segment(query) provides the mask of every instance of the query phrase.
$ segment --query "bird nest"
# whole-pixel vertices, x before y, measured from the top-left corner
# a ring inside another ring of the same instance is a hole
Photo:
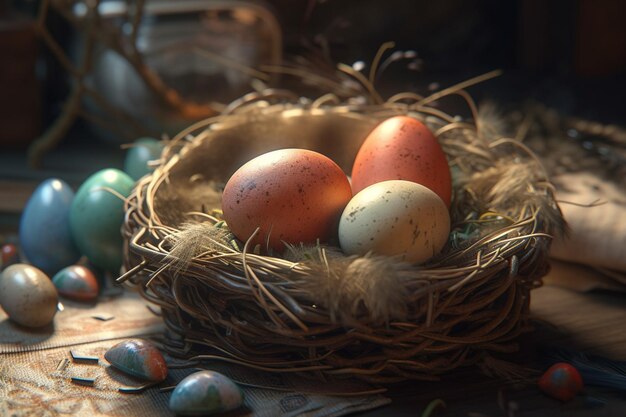
[[[126,203],[125,236],[126,273],[118,279],[138,289],[145,298],[160,306],[168,330],[164,346],[170,354],[196,360],[221,360],[268,372],[302,372],[323,377],[335,375],[355,377],[374,382],[389,382],[407,379],[431,379],[460,366],[476,363],[487,352],[514,352],[518,335],[529,328],[530,290],[541,285],[541,278],[547,271],[551,236],[565,229],[551,186],[540,163],[521,143],[500,136],[463,90],[447,91],[465,97],[474,116],[470,123],[448,115],[431,104],[445,94],[425,98],[412,94],[399,94],[380,104],[341,103],[329,95],[313,101],[274,94],[255,94],[230,106],[222,115],[193,125],[168,142],[154,173],[141,179]],[[263,249],[235,239],[220,215],[220,196],[226,181],[243,163],[265,152],[282,148],[305,148],[327,155],[348,173],[366,135],[381,121],[394,115],[408,115],[424,122],[435,134],[447,154],[453,178],[450,239],[441,253],[419,267],[373,253],[363,257],[345,255],[333,245],[292,246],[281,255],[268,255]]]

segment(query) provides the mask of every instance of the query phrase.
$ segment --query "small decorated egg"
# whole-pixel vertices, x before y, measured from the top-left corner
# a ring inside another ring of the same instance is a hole
[[[583,390],[583,381],[578,369],[567,363],[556,363],[549,368],[540,378],[538,385],[541,391],[554,398],[565,402],[572,399]]]
[[[80,254],[72,238],[70,228],[70,209],[74,197],[74,193],[70,186],[60,179],[53,178],[45,181],[38,186],[29,199],[22,214],[19,228],[20,244],[24,254],[28,262],[49,274],[54,274],[62,268],[75,262],[80,258]]]
[[[437,139],[425,125],[412,117],[404,116],[395,116],[382,122],[368,135],[356,156],[352,171],[352,188],[354,194],[375,183],[390,180],[405,180],[419,183],[434,191],[444,202],[446,206],[450,206],[452,185],[450,169],[446,157]]]
[[[5,269],[0,276],[0,304],[11,320],[28,327],[42,327],[52,322],[57,310],[58,294],[56,289],[47,275],[35,267],[25,264],[14,264]]]
[[[1,268],[0,269],[3,269],[20,261],[19,252],[16,246],[12,244],[4,244],[1,248],[1,259],[2,263],[0,264]]]
[[[252,243],[266,245],[279,252],[284,249],[284,241],[291,244],[323,242],[336,238],[336,227],[341,212],[352,196],[347,176],[335,162],[320,153],[303,149],[281,149],[260,155],[246,163],[233,174],[225,186],[222,199],[223,216],[233,234],[245,243],[259,227],[260,229]]]
[[[163,147],[160,141],[152,138],[145,137],[136,140],[131,148],[127,152],[124,165],[124,170],[133,180],[137,180],[152,172],[153,168],[148,165],[149,160],[150,161],[156,160],[160,158]]]
[[[121,233],[124,216],[124,202],[120,197],[124,198],[129,195],[134,185],[134,181],[125,173],[116,169],[104,169],[90,176],[80,187],[76,194],[70,210],[70,224],[72,235],[81,253],[87,257],[94,265],[115,273],[119,272],[122,262],[123,239]],[[116,195],[109,190],[113,191],[120,195]]]
[[[77,265],[71,265],[61,270],[53,277],[52,281],[61,296],[81,301],[92,301],[97,298],[99,289],[99,284],[93,272],[85,266]]]
[[[437,194],[424,186],[410,181],[392,180],[374,184],[364,189],[354,196],[344,210],[339,223],[339,239],[342,250],[348,254],[366,255],[369,251],[382,255],[396,256],[401,260],[411,263],[422,263],[439,253],[447,242],[450,229],[450,219],[446,205]]]
[[[159,350],[151,343],[147,341],[139,339],[133,339],[121,342],[110,348],[105,354],[105,359],[111,363],[111,365],[125,373],[138,378],[154,382],[159,382],[164,380],[167,376],[168,372],[167,365],[163,356]]]
[[[212,371],[201,371],[192,374],[185,378],[177,385],[170,398],[169,405],[170,409],[175,413],[179,415],[188,416],[207,415],[229,411],[239,408],[243,403],[243,394],[240,388],[231,380],[222,374]]]

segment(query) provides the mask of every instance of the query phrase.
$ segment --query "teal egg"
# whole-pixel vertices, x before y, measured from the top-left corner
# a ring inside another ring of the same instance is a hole
[[[169,405],[170,409],[178,415],[187,416],[191,416],[208,415],[216,413],[221,413],[239,408],[243,403],[243,394],[239,387],[231,380],[224,375],[213,371],[201,371],[192,374],[185,378],[177,385],[170,398]]]
[[[148,161],[156,160],[160,158],[163,147],[160,141],[152,138],[145,137],[137,140],[128,151],[125,159],[124,170],[129,176],[135,180],[139,179],[153,171],[153,168],[148,166]]]
[[[115,273],[119,272],[122,262],[123,241],[121,230],[124,218],[124,201],[118,196],[108,190],[112,190],[123,197],[128,197],[134,185],[134,181],[125,173],[116,169],[104,169],[92,175],[81,185],[76,194],[70,210],[70,229],[75,242],[80,251],[84,255],[96,266]]]
[[[22,213],[19,230],[21,248],[29,263],[49,274],[53,274],[64,267],[72,264],[80,258],[80,254],[72,238],[70,230],[70,210],[75,193],[67,183],[59,179],[51,178],[41,183],[31,195]]]

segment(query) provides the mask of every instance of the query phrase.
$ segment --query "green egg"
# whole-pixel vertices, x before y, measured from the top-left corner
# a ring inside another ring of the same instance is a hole
[[[154,169],[148,166],[148,161],[156,160],[160,158],[163,147],[160,141],[152,138],[145,137],[136,140],[133,146],[128,151],[125,158],[124,171],[135,181],[152,172]]]
[[[121,233],[121,229],[124,217],[124,203],[120,196],[113,194],[110,189],[124,197],[129,195],[134,185],[134,181],[125,173],[117,169],[104,169],[90,176],[80,187],[75,196],[70,209],[70,227],[73,239],[82,254],[98,267],[117,273],[122,264],[123,239]]]

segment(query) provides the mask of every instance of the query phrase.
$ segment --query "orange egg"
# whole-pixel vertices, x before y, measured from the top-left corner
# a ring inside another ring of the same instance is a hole
[[[282,149],[261,155],[251,160],[238,169],[229,180],[224,189],[222,200],[223,216],[233,234],[242,241],[247,241],[259,226],[260,231],[252,242],[279,251],[284,249],[283,241],[291,244],[314,243],[318,238],[322,243],[332,239],[336,236],[339,218],[343,209],[352,197],[351,188],[346,175],[337,164],[327,157],[319,153],[302,149]]]
[[[423,123],[411,117],[405,116],[395,116],[384,121],[375,128],[364,141],[356,157],[352,172],[352,188],[354,194],[373,184],[388,180],[404,180],[418,183],[434,191],[449,207],[451,200],[451,178],[450,171],[446,156],[434,135]]]

